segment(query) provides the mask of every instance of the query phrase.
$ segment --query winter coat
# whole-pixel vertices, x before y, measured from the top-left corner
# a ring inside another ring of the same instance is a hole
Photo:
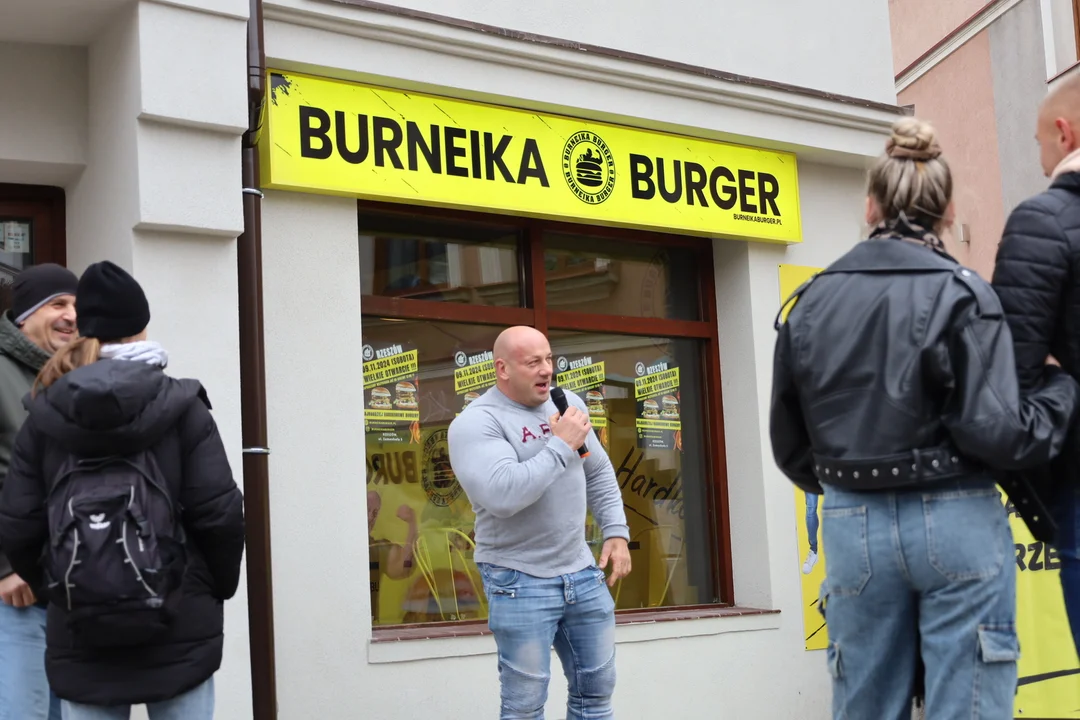
[[[137,704],[173,698],[205,682],[221,665],[223,638],[223,602],[237,591],[244,540],[243,498],[234,480],[204,389],[197,381],[172,379],[156,366],[124,360],[101,360],[67,374],[28,403],[29,416],[18,436],[8,478],[0,496],[0,538],[16,571],[36,588],[41,588],[42,576],[39,559],[48,537],[45,508],[46,493],[66,458],[123,455],[150,449],[163,474],[171,496],[181,509],[181,520],[187,536],[187,563],[175,619],[167,633],[151,644],[105,650],[84,647],[68,629],[65,610],[52,602],[48,607],[46,668],[51,687],[60,698],[89,705]]]

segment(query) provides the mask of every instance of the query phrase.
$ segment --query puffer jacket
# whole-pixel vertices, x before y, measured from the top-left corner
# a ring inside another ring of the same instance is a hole
[[[1023,202],[1010,214],[997,255],[992,284],[999,297],[1014,339],[1016,361],[1022,391],[1037,388],[1043,381],[1048,353],[1052,354],[1072,377],[1080,379],[1080,173],[1072,172],[1058,176],[1048,190]],[[1049,503],[1064,489],[1080,483],[1080,428],[1075,428],[1062,456],[1050,465],[1025,472],[1027,481]]]
[[[53,603],[48,607],[46,668],[50,685],[60,698],[91,705],[138,704],[172,698],[206,681],[221,665],[223,637],[223,602],[237,590],[244,539],[242,496],[234,480],[205,392],[197,381],[172,379],[156,366],[124,360],[101,360],[67,374],[28,403],[29,416],[17,438],[8,479],[0,495],[0,536],[16,571],[35,587],[41,587],[42,573],[38,561],[48,537],[45,507],[46,491],[69,454],[81,457],[125,455],[149,448],[164,476],[169,492],[178,503],[187,539],[188,559],[175,619],[168,632],[152,644],[98,651],[81,645],[68,629],[65,610]]]
[[[7,473],[16,437],[27,415],[23,402],[37,375],[51,356],[29,340],[11,319],[11,314],[8,310],[0,316],[0,489],[2,489]],[[14,572],[0,542],[0,580]]]
[[[907,239],[873,238],[862,242],[800,289],[786,322],[777,326],[770,431],[775,460],[787,476],[804,491],[822,493],[821,482],[864,491],[917,489],[937,482],[1044,464],[1060,451],[1080,396],[1080,389],[1069,375],[1049,369],[1045,386],[1027,397],[1020,396],[1011,337],[997,297],[988,284],[949,257]],[[1021,480],[1007,489],[1023,518],[1038,528],[1050,520]]]

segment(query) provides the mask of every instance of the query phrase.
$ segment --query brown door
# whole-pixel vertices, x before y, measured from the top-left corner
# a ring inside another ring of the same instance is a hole
[[[65,197],[62,188],[11,184],[0,184],[0,310],[6,309],[9,304],[7,288],[19,271],[31,265],[52,262],[66,264]]]

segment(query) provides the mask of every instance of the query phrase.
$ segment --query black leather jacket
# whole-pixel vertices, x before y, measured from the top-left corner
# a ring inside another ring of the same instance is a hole
[[[868,491],[923,487],[934,482],[1044,464],[1061,450],[1080,395],[1080,389],[1070,376],[1051,368],[1047,383],[1031,395],[1020,396],[1010,332],[997,297],[990,285],[949,257],[920,244],[900,239],[874,237],[860,244],[797,291],[787,321],[781,325],[775,350],[770,432],[775,460],[791,481],[807,492],[822,493],[821,483]],[[1050,521],[1018,480],[1006,490],[1029,525]]]

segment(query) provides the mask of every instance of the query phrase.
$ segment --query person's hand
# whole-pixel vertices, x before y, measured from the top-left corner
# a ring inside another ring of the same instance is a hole
[[[616,537],[608,539],[603,546],[599,563],[601,570],[605,569],[610,558],[612,565],[612,570],[607,582],[608,586],[613,587],[617,581],[627,576],[631,571],[631,557],[626,539]]]
[[[1052,355],[1048,355],[1045,362],[1046,365],[1051,365],[1055,366],[1060,367],[1060,362]]]
[[[584,444],[587,435],[591,428],[588,415],[575,406],[570,406],[564,414],[556,413],[549,418],[549,423],[555,436],[562,440],[575,451]]]
[[[397,509],[396,516],[403,521],[409,524],[415,523],[415,512],[413,508],[406,504],[403,504]]]
[[[14,573],[0,580],[0,601],[7,605],[17,608],[24,608],[32,606],[36,601],[35,595],[29,586],[22,578]]]

